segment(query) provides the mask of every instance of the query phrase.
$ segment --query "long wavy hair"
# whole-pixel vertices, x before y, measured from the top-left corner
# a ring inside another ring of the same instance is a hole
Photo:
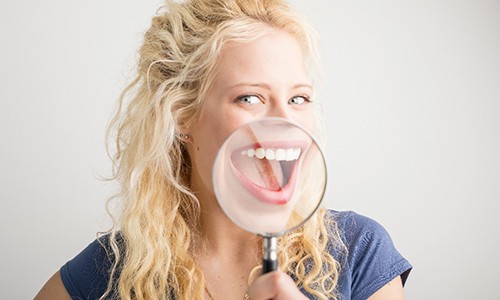
[[[116,113],[110,124],[107,138],[116,141],[110,144],[114,165],[113,176],[120,184],[120,191],[112,198],[119,203],[119,212],[111,213],[115,225],[109,232],[109,255],[113,263],[107,291],[101,298],[140,299],[202,299],[204,291],[204,276],[191,255],[200,209],[199,202],[190,189],[191,163],[186,149],[179,136],[180,128],[188,128],[198,116],[206,93],[210,87],[220,50],[227,41],[249,42],[263,35],[269,27],[285,31],[295,37],[303,49],[307,65],[312,66],[316,60],[315,34],[305,21],[282,0],[190,0],[183,2],[167,0],[165,6],[158,11],[145,35],[139,54],[138,75],[122,93]],[[339,264],[328,251],[328,239],[339,239],[333,219],[324,217],[326,212],[322,209],[305,225],[278,240],[280,267],[294,277],[298,285],[317,299],[336,299],[335,291],[340,270]]]

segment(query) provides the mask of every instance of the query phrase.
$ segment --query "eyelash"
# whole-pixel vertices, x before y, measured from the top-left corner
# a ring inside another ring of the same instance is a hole
[[[258,99],[261,104],[263,102],[262,97],[257,95],[250,94],[246,94],[246,95],[237,96],[236,101],[244,103],[247,103],[251,105],[259,104],[257,103],[250,103],[248,101],[244,101],[245,97],[246,98],[254,97]],[[297,98],[301,98],[305,101],[296,105],[300,105],[306,103],[310,103],[311,101],[310,97],[306,95],[297,95],[292,97],[288,100],[289,105],[290,104],[293,104],[292,101]]]
[[[254,97],[258,99],[261,104],[262,102],[261,97],[256,95],[248,94],[246,95],[242,95],[237,97],[236,100],[236,101],[244,103],[247,103],[252,105],[259,104],[257,103],[249,103],[246,101],[243,100],[246,98]]]
[[[306,103],[310,103],[311,101],[310,97],[305,95],[295,95],[297,96],[293,96],[288,102],[289,104],[293,104],[290,102],[294,99],[299,98],[301,98],[305,101],[303,102],[298,105]]]

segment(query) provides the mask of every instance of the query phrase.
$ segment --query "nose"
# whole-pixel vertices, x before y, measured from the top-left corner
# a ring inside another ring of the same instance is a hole
[[[271,117],[280,117],[286,119],[291,120],[291,113],[290,108],[288,104],[288,101],[284,100],[280,101],[275,102],[269,107],[268,112],[266,116]]]
[[[289,102],[289,98],[283,97],[273,99],[277,101],[271,101],[267,107],[266,113],[265,117],[279,117],[285,119],[290,122],[301,126],[305,128],[311,132],[314,132],[316,126],[315,117],[313,109],[312,104],[307,103],[303,104],[294,104]],[[304,106],[298,106],[300,105],[306,105]]]

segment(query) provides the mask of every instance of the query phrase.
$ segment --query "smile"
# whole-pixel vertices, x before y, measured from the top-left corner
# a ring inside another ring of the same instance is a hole
[[[243,187],[247,190],[258,200],[268,204],[279,205],[287,204],[291,199],[296,183],[297,166],[300,158],[305,148],[304,143],[298,142],[268,142],[264,144],[258,143],[241,148],[233,152],[231,156],[231,162],[232,170],[236,177]]]

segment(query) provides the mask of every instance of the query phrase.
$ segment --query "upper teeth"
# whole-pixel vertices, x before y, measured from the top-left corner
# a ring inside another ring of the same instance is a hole
[[[299,157],[301,152],[301,148],[294,148],[284,149],[280,148],[274,149],[270,148],[266,149],[262,148],[258,148],[256,149],[249,149],[241,151],[241,154],[247,156],[251,158],[256,157],[260,159],[266,158],[268,160],[286,161],[290,161],[297,160]]]

